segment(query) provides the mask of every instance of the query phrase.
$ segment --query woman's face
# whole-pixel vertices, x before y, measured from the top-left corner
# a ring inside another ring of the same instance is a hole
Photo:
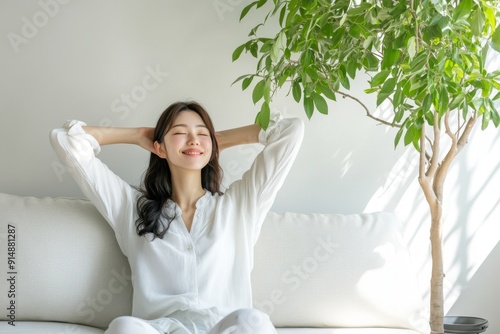
[[[212,140],[208,129],[200,116],[195,112],[186,110],[181,112],[176,118],[171,127],[165,135],[158,149],[160,158],[166,158],[171,169],[175,168],[191,170],[200,170],[207,165],[210,160],[212,153]]]

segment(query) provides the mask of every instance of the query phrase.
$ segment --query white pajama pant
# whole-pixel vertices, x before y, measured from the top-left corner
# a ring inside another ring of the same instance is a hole
[[[124,316],[114,319],[110,324],[105,334],[156,334],[160,333],[167,334],[276,334],[276,331],[267,314],[255,309],[241,309],[233,312],[224,317],[211,328],[209,321],[201,319],[197,319],[191,315],[184,313],[151,321],[147,321],[131,316]]]

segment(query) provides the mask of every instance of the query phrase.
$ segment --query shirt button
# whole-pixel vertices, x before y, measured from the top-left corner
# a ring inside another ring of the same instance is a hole
[[[187,249],[188,251],[192,251],[193,250],[193,246],[192,245],[188,245]]]

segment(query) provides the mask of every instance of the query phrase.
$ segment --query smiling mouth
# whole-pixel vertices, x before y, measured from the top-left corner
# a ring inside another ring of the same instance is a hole
[[[182,152],[184,155],[193,156],[198,156],[203,154],[202,152],[196,151],[186,151]]]

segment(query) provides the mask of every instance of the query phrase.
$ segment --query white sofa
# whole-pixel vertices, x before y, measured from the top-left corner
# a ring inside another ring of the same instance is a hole
[[[380,213],[349,215],[321,214],[269,213],[256,246],[255,266],[252,278],[255,307],[268,313],[280,334],[392,334],[429,333],[426,310],[422,303],[407,251],[400,232],[400,225],[395,215],[388,213]],[[103,333],[109,322],[117,316],[131,314],[131,289],[129,264],[120,251],[112,231],[91,203],[85,199],[21,197],[0,193],[0,310],[0,333],[72,334]]]

